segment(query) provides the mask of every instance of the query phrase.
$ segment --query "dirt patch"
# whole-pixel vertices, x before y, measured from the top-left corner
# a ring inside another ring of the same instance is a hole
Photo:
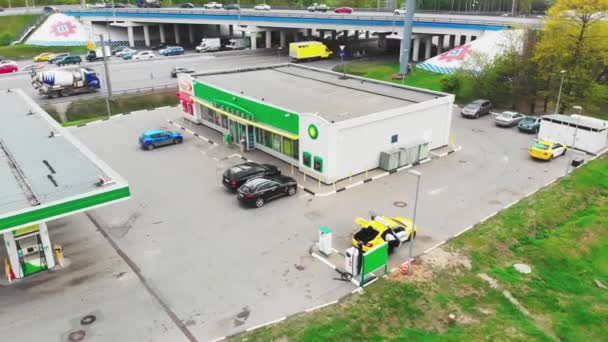
[[[436,272],[440,272],[448,269],[457,271],[460,268],[471,269],[471,260],[466,256],[457,252],[451,252],[441,248],[436,248],[436,249],[415,259],[408,274],[404,275],[402,269],[398,268],[393,269],[390,273],[389,278],[396,281],[412,281],[414,282],[427,281],[431,280]]]

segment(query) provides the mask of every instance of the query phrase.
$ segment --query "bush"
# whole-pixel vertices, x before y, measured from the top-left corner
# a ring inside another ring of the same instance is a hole
[[[457,93],[460,87],[460,83],[459,79],[457,75],[446,75],[440,79],[440,83],[441,89],[442,91],[450,93]]]

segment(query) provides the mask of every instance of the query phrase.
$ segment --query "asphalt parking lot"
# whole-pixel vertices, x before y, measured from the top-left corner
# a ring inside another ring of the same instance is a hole
[[[137,283],[133,269],[140,273],[142,285],[136,292],[150,308],[148,314],[124,322],[116,321],[112,331],[116,340],[128,340],[128,335],[119,336],[119,328],[150,326],[150,315],[165,312],[153,325],[162,331],[161,323],[170,328],[158,340],[171,340],[185,329],[201,341],[217,338],[333,300],[353,290],[352,284],[334,280],[337,274],[324,264],[310,257],[309,250],[317,239],[317,231],[320,226],[328,226],[334,231],[334,247],[341,251],[349,246],[356,216],[367,217],[371,211],[391,216],[412,216],[417,178],[403,171],[328,197],[314,197],[301,192],[293,197],[276,200],[259,209],[244,208],[220,183],[223,169],[242,160],[232,156],[238,148],[211,144],[187,134],[183,144],[146,151],[138,149],[137,138],[142,131],[156,127],[175,129],[166,121],[177,116],[177,109],[162,108],[153,111],[141,112],[78,128],[71,132],[130,182],[133,196],[130,201],[97,210],[93,214],[134,267],[129,268],[109,246],[87,261],[99,268],[102,276],[125,272]],[[453,139],[463,150],[414,168],[422,173],[417,219],[420,230],[416,244],[416,252],[422,252],[532,192],[565,173],[569,157],[546,162],[536,162],[528,157],[527,150],[535,138],[513,130],[495,127],[490,115],[477,120],[461,119],[456,113],[453,122]],[[85,246],[101,236],[92,229],[84,229],[75,222],[62,228],[76,231],[74,244]],[[102,302],[79,306],[80,312],[95,310],[106,317],[112,312]],[[115,296],[117,301],[124,296],[124,309],[128,310],[133,292],[115,291],[113,286],[107,286],[107,293]],[[393,266],[406,260],[407,248],[401,248],[390,258]],[[98,278],[86,278],[82,283],[94,290],[107,285]],[[68,268],[56,276],[77,277],[82,269]],[[29,291],[41,300],[45,288]],[[183,325],[167,323],[172,313]],[[63,239],[50,227],[51,238],[55,241]],[[0,332],[8,333],[11,323],[0,325]],[[406,202],[406,208],[394,206],[397,201]],[[28,294],[15,290],[16,299]],[[58,333],[47,323],[48,332]],[[65,304],[79,299],[67,297]],[[66,247],[66,256],[70,257],[71,249]],[[2,290],[10,295],[11,287]],[[110,266],[105,259],[115,260]],[[27,303],[33,311],[35,303]],[[155,303],[154,296],[163,304]]]

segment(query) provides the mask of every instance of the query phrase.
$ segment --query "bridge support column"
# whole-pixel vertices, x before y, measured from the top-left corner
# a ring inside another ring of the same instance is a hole
[[[355,30],[354,33],[354,39],[357,40],[359,39],[359,34],[360,34],[359,30]]]
[[[420,44],[420,38],[415,38],[413,41],[412,57],[412,61],[416,62],[419,60]]]
[[[368,39],[370,38],[370,31],[365,31],[365,38]]]
[[[444,38],[444,47],[446,51],[451,49],[450,44],[450,35],[445,35],[443,36]]]
[[[334,42],[336,39],[337,35],[337,31],[333,30],[331,34],[331,38]]]
[[[232,37],[234,34],[234,27],[233,25],[229,25],[228,27],[229,31],[228,35],[230,36],[228,37]]]
[[[133,28],[134,27],[130,26],[128,28],[127,26],[129,46],[131,47],[135,47],[134,36],[133,32]]]
[[[179,26],[178,24],[174,24],[174,34],[175,42],[176,44],[180,44]]]
[[[444,47],[444,36],[442,35],[438,36],[437,37],[437,53],[438,55],[442,53],[443,53]]]
[[[162,43],[166,43],[166,40],[164,26],[165,25],[161,24],[159,26],[160,42]]]
[[[429,37],[425,39],[425,60],[426,60],[432,57],[431,56],[432,50],[431,51],[432,45],[432,37]]]
[[[270,49],[272,44],[272,31],[266,31],[265,34],[265,47],[268,49]]]
[[[143,27],[144,39],[145,45],[146,47],[150,47],[151,45],[150,40],[149,27],[148,25],[144,25]]]
[[[286,32],[284,30],[280,30],[280,46],[281,48],[285,48],[286,46]]]
[[[193,24],[189,24],[188,26],[189,42],[191,44],[193,44],[195,40],[193,26]]]
[[[465,38],[465,44],[467,44],[471,42],[472,40],[472,36],[470,35],[466,35]]]
[[[221,36],[221,25],[215,25],[216,27],[217,36]]]
[[[251,45],[251,50],[256,50],[257,48],[257,32],[252,32],[250,33]]]
[[[456,47],[456,36],[454,35],[449,35],[449,43],[450,49],[452,49]]]
[[[378,47],[381,49],[386,49],[386,35],[387,34],[379,33],[378,42]],[[404,49],[400,49],[401,51]]]
[[[307,37],[312,37],[313,33],[313,29],[307,29]]]

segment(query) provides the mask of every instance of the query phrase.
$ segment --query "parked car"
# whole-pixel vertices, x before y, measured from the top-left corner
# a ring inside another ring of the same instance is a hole
[[[273,199],[284,196],[294,196],[297,192],[297,182],[293,177],[278,175],[276,176],[269,176],[260,178],[252,179],[244,183],[237,191],[237,199],[246,204],[253,205],[258,208],[262,207],[267,202]]]
[[[540,128],[541,118],[532,116],[528,116],[523,119],[523,120],[519,122],[517,126],[519,130],[519,131],[529,133],[538,133]]]
[[[54,54],[45,52],[46,53],[42,53],[34,57],[33,56],[33,61],[36,62],[48,61],[49,59],[49,58]]]
[[[55,61],[55,63],[57,66],[61,66],[73,64],[78,64],[82,63],[82,60],[80,56],[71,56],[71,55]]]
[[[532,158],[544,160],[550,160],[556,157],[560,156],[565,155],[567,150],[567,146],[563,144],[556,142],[541,139],[537,141],[533,147],[529,150],[529,154]]]
[[[271,6],[267,4],[259,4],[255,6],[254,5],[254,10],[263,11],[267,11],[271,10]]]
[[[406,8],[404,7],[396,9],[395,8],[394,15],[405,15],[407,12]]]
[[[204,10],[205,9],[220,9],[224,6],[220,3],[214,2],[210,2],[203,5]]]
[[[160,43],[151,47],[152,50],[159,50],[164,49],[168,47],[168,44],[166,43]]]
[[[314,3],[306,9],[311,12],[317,12],[315,11],[321,12],[325,12],[329,9],[327,5],[323,4]]]
[[[228,4],[223,7],[226,10],[240,10],[240,5],[238,4]]]
[[[180,46],[170,46],[166,48],[159,51],[160,54],[164,56],[183,55],[184,53],[184,48]]]
[[[478,118],[482,115],[490,114],[490,111],[493,107],[489,100],[479,99],[481,100],[476,100],[466,105],[461,111],[461,116],[465,117]]]
[[[353,13],[353,9],[349,7],[340,7],[335,9],[334,8],[334,13],[349,14]]]
[[[195,6],[191,3],[184,3],[180,5],[180,8],[194,8]]]
[[[105,7],[108,8],[126,8],[126,4],[122,3],[115,2],[114,4],[110,3],[106,3]]]
[[[65,57],[70,56],[70,53],[57,53],[59,54],[54,54],[48,58],[48,62],[52,64],[59,60],[64,58]]]
[[[8,60],[3,60],[0,64],[0,74],[11,73],[19,71],[19,68],[16,62]]]
[[[127,48],[129,47],[126,48],[121,50],[116,53],[116,57],[120,57],[124,59],[126,58],[124,57],[128,55],[130,56],[126,59],[130,59],[137,51],[131,48]]]
[[[417,226],[413,226],[412,220],[404,217],[372,216],[370,220],[366,220],[362,218],[356,218],[355,222],[361,229],[354,234],[352,240],[352,245],[366,252],[383,243],[387,242],[389,246],[389,253],[391,252],[402,243],[410,240],[413,235],[415,237],[419,229]]]
[[[183,137],[181,133],[172,131],[162,130],[148,130],[143,133],[139,138],[139,144],[141,148],[147,150],[151,150],[157,147],[173,144],[179,144],[183,142]]]
[[[127,46],[119,46],[117,47],[112,49],[111,52],[112,55],[117,55],[118,57],[118,53],[127,49],[131,49]]]
[[[106,6],[105,2],[98,2],[96,3],[95,3],[89,6],[89,8],[105,8]]]
[[[195,72],[195,70],[181,67],[176,67],[171,70],[170,74],[172,78],[176,78],[179,73],[185,73],[190,74]]]
[[[43,8],[43,12],[46,13],[53,13],[58,12],[57,8],[56,8],[52,6],[46,6]]]
[[[135,60],[150,59],[155,57],[155,55],[153,51],[149,50],[146,50],[138,52],[131,56],[131,59]]]
[[[515,126],[526,117],[522,114],[518,112],[510,111],[504,111],[495,117],[494,120],[496,125],[502,127],[511,127]]]
[[[223,174],[222,182],[225,187],[232,190],[236,190],[247,181],[254,178],[258,178],[268,176],[275,176],[280,175],[280,171],[276,166],[268,164],[260,164],[253,162],[247,162],[245,163],[233,166],[227,169]]]

